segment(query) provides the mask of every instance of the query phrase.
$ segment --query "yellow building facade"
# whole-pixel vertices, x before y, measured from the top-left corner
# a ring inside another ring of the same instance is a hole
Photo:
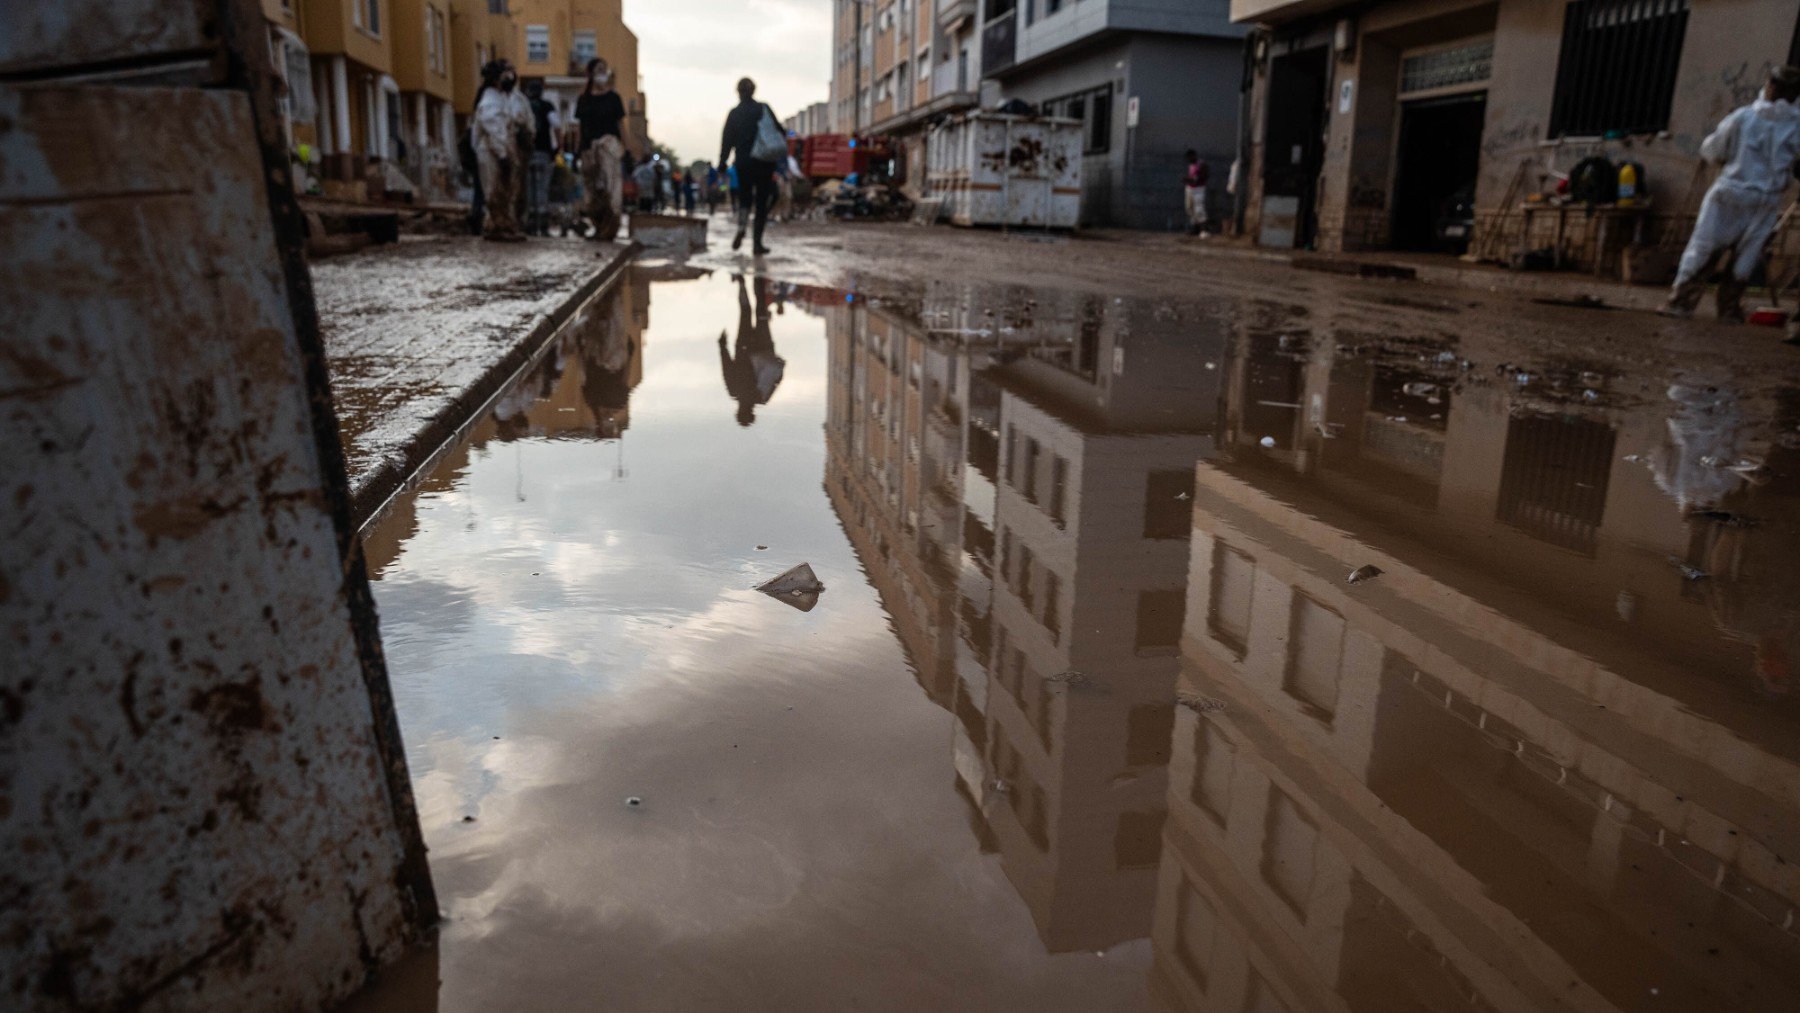
[[[594,55],[605,57],[615,70],[615,82],[630,115],[628,146],[640,155],[648,148],[643,96],[637,76],[637,37],[623,24],[621,0],[262,0],[273,63],[287,88],[283,110],[303,185],[344,197],[409,185],[417,199],[454,199],[457,188],[457,139],[473,109],[482,65],[495,58],[511,60],[523,78],[543,78],[547,96],[568,116],[584,81],[584,63]]]

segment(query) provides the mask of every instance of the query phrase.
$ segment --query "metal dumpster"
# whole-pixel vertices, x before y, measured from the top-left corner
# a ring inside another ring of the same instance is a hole
[[[954,224],[1075,228],[1080,214],[1083,126],[1080,120],[976,111],[947,121],[934,130],[929,139],[927,185],[931,197],[943,197],[945,214]]]

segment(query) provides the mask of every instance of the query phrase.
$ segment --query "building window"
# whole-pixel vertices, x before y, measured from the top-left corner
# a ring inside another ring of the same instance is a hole
[[[1166,809],[1121,813],[1116,824],[1114,846],[1115,869],[1154,869],[1159,865],[1163,826],[1166,820]]]
[[[1287,794],[1270,784],[1265,822],[1261,870],[1264,880],[1304,923],[1316,875],[1316,850],[1319,838],[1318,827]]]
[[[353,7],[353,18],[356,25],[373,35],[379,36],[381,30],[380,17],[380,0],[354,0]]]
[[[1152,471],[1146,476],[1143,538],[1153,540],[1175,540],[1189,538],[1193,525],[1193,510],[1192,501],[1196,478],[1192,468],[1167,471]]]
[[[1202,991],[1207,990],[1210,966],[1216,943],[1218,916],[1212,905],[1189,883],[1184,880],[1177,905],[1176,949],[1182,966]]]
[[[443,12],[436,7],[428,7],[426,11],[426,28],[429,66],[432,71],[439,74],[447,73],[447,29]]]
[[[1667,128],[1689,13],[1689,0],[1574,0],[1567,8],[1549,134],[1552,138],[1566,136],[1600,136],[1609,132],[1652,133]]]
[[[1140,591],[1138,596],[1134,647],[1141,654],[1164,654],[1175,648],[1179,643],[1185,608],[1185,589]]]
[[[1063,0],[1045,0],[1045,16],[1047,17],[1055,14],[1059,12],[1063,5]]]
[[[537,63],[549,62],[550,56],[550,49],[549,28],[545,25],[528,25],[525,30],[526,36],[526,58],[528,62]]]
[[[1098,154],[1110,151],[1112,102],[1113,86],[1109,83],[1100,87],[1043,102],[1043,112],[1047,115],[1080,120],[1084,123],[1084,154]]]
[[[1283,688],[1288,694],[1307,706],[1314,716],[1329,721],[1336,712],[1346,626],[1342,616],[1296,590],[1292,599],[1287,665]]]
[[[1492,37],[1469,42],[1454,44],[1406,56],[1402,62],[1400,91],[1403,96],[1415,97],[1421,93],[1467,88],[1487,82],[1491,78],[1494,43]]]
[[[1251,616],[1255,576],[1255,562],[1247,555],[1216,539],[1213,544],[1208,630],[1212,637],[1227,648],[1241,661],[1245,656]]]
[[[586,64],[597,57],[597,44],[596,33],[592,30],[578,30],[573,33],[572,46],[572,60],[578,63],[585,70]]]
[[[488,0],[487,5],[488,12],[491,14],[499,14],[503,15],[509,13],[508,4],[508,0]]]

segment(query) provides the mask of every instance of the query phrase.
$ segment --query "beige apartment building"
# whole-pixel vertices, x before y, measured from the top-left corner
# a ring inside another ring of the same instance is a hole
[[[829,103],[832,131],[841,133],[890,135],[896,142],[897,173],[911,189],[923,183],[924,139],[929,126],[946,115],[976,106],[980,90],[979,0],[835,0],[833,11],[834,60]]]
[[[1728,111],[1752,99],[1768,67],[1795,59],[1800,43],[1800,12],[1791,0],[1389,0],[1364,4],[1337,0],[1231,0],[1232,20],[1256,27],[1251,39],[1248,114],[1242,126],[1243,224],[1264,245],[1340,250],[1468,248],[1501,261],[1523,251],[1550,249],[1558,263],[1617,277],[1626,247],[1678,248],[1684,243],[1711,173],[1698,157],[1698,144]],[[1641,164],[1649,201],[1630,208],[1557,207],[1529,201],[1588,157]],[[1466,237],[1451,220],[1472,203],[1474,222]],[[1779,254],[1794,256],[1797,239],[1784,236]]]
[[[283,109],[292,146],[316,154],[303,169],[333,196],[361,197],[373,164],[392,166],[423,199],[452,199],[457,191],[457,140],[472,111],[482,65],[497,57],[514,61],[523,77],[543,77],[549,94],[568,114],[584,78],[578,66],[594,55],[605,56],[615,69],[615,84],[627,104],[634,153],[644,153],[648,128],[637,70],[637,38],[622,22],[621,0],[263,0],[273,62],[287,86]],[[396,180],[386,169],[376,179]]]

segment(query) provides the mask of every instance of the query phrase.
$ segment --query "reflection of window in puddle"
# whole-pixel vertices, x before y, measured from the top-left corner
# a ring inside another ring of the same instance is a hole
[[[1273,988],[1261,974],[1252,968],[1250,972],[1250,981],[1249,994],[1244,1008],[1246,1013],[1290,1013],[1290,1007],[1276,995]]]
[[[1212,903],[1196,889],[1192,882],[1184,877],[1177,904],[1176,950],[1183,968],[1202,992],[1207,990],[1211,967],[1216,947],[1219,917]]]
[[[1496,519],[1548,544],[1592,556],[1596,547],[1598,528],[1603,518],[1617,435],[1612,427],[1596,421],[1539,415],[1522,415],[1509,421]]]
[[[1203,716],[1198,716],[1195,725],[1195,767],[1190,792],[1191,801],[1214,821],[1221,830],[1227,827],[1235,762],[1235,749],[1218,726]]]
[[[1314,716],[1328,722],[1335,715],[1346,627],[1343,617],[1296,590],[1292,600],[1288,659],[1283,688],[1289,694],[1314,710]]]
[[[1154,703],[1134,706],[1127,715],[1127,736],[1125,762],[1127,766],[1163,766],[1169,762],[1174,721],[1174,706],[1167,704]]]
[[[1237,660],[1242,660],[1246,653],[1255,575],[1255,563],[1251,557],[1215,539],[1213,545],[1208,631],[1213,638],[1231,651]]]
[[[1192,499],[1196,480],[1195,470],[1187,469],[1148,472],[1146,477],[1143,538],[1154,540],[1186,539],[1191,535],[1193,507]]]
[[[1114,845],[1115,867],[1119,869],[1152,869],[1159,865],[1163,827],[1166,817],[1165,810],[1122,813],[1117,822]]]
[[[1139,654],[1156,654],[1171,651],[1178,645],[1182,620],[1185,609],[1185,589],[1141,591],[1138,596],[1136,619],[1136,633],[1134,646]]]
[[[1311,896],[1316,875],[1316,852],[1319,836],[1317,827],[1288,795],[1272,785],[1269,790],[1261,871],[1265,880],[1303,922],[1306,918],[1306,908]]]

